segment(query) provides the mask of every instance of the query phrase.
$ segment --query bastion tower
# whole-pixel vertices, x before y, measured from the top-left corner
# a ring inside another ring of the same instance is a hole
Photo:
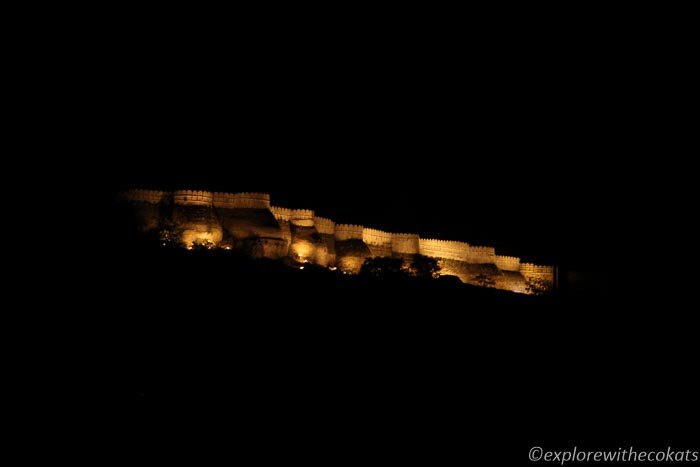
[[[355,274],[359,272],[364,260],[372,256],[371,251],[363,240],[363,232],[364,228],[362,225],[342,224],[337,224],[335,230],[335,239],[336,259],[337,267],[344,272]]]
[[[213,193],[205,191],[177,190],[173,194],[172,221],[182,229],[182,241],[187,244],[198,242],[210,242],[216,244],[220,243],[223,237],[223,231],[213,211]]]
[[[300,263],[310,263],[325,266],[332,265],[327,243],[316,228],[315,223],[314,211],[305,209],[291,209],[276,207],[272,207],[272,211],[287,242],[288,248],[288,256],[294,261]]]
[[[213,203],[223,230],[223,238],[220,246],[229,249],[235,248],[243,250],[254,257],[264,257],[276,259],[286,256],[288,245],[279,224],[270,209],[270,198],[268,193],[214,193]]]

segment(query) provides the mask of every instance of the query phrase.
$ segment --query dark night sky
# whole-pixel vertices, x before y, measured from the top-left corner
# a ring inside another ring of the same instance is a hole
[[[499,254],[517,255],[529,260],[595,269],[613,246],[614,230],[607,219],[617,206],[612,198],[614,170],[605,163],[624,148],[625,122],[620,116],[630,91],[620,72],[625,58],[613,45],[569,20],[557,25],[520,24],[516,18],[487,16],[485,25],[473,18],[461,25],[436,23],[428,28],[394,21],[359,28],[350,24],[292,25],[278,22],[246,28],[197,26],[191,31],[161,22],[155,30],[150,23],[114,39],[105,71],[108,96],[95,104],[113,111],[93,134],[115,188],[196,188],[217,191],[270,191],[274,205],[311,209],[338,222],[360,223],[377,228],[495,246]]]

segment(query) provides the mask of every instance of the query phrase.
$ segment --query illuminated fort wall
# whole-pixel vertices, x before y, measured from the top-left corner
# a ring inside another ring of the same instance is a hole
[[[289,248],[289,256],[296,261],[302,263],[311,263],[325,266],[329,266],[328,251],[326,244],[315,226],[314,219],[314,211],[305,209],[292,209],[290,213],[290,218],[289,222],[291,235],[291,242]]]
[[[464,282],[479,285],[477,277],[487,277],[494,287],[524,293],[527,279],[536,278],[553,282],[555,271],[553,266],[524,263],[517,257],[496,255],[494,247],[471,245],[465,242],[436,239],[424,239],[413,233],[392,233],[353,224],[336,224],[333,220],[315,215],[313,210],[271,206],[269,193],[214,193],[205,191],[179,190],[172,192],[145,190],[131,190],[121,193],[121,199],[131,204],[143,231],[158,229],[165,220],[170,220],[182,229],[182,242],[189,244],[196,241],[207,241],[219,246],[239,248],[255,252],[254,256],[273,258],[287,257],[299,263],[307,262],[324,266],[336,266],[344,272],[357,273],[367,257],[398,257],[408,261],[414,255],[419,254],[439,259],[442,275],[454,275]]]
[[[313,219],[314,225],[322,240],[325,245],[328,257],[327,262],[329,266],[335,266],[336,262],[336,255],[335,222],[329,219],[321,217],[314,217]]]
[[[209,242],[216,244],[220,243],[223,238],[223,230],[213,210],[213,193],[204,191],[178,190],[173,193],[173,205],[172,218],[173,222],[180,226],[182,230],[182,241],[186,244],[191,244],[198,241]]]
[[[391,257],[393,253],[392,250],[392,233],[370,228],[364,228],[362,239],[369,249],[372,257]]]
[[[366,258],[372,257],[371,250],[363,240],[364,227],[360,225],[346,224],[336,224],[335,228],[336,250],[336,266],[343,272],[355,274],[359,273],[362,265]]]
[[[234,248],[242,250],[254,257],[264,257],[278,259],[286,256],[289,248],[289,243],[285,238],[275,217],[271,211],[269,193],[222,193],[218,192],[213,194],[213,203],[214,211],[223,229],[223,239],[221,245],[225,248]]]

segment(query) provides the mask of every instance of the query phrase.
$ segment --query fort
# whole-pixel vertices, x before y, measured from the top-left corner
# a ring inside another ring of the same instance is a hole
[[[441,268],[441,275],[454,275],[463,282],[478,285],[488,284],[500,289],[526,294],[528,280],[538,279],[548,284],[555,284],[555,267],[550,265],[537,265],[523,262],[517,257],[497,255],[493,247],[471,245],[467,242],[436,239],[425,239],[416,234],[387,232],[361,225],[339,224],[330,219],[317,216],[313,210],[279,207],[270,205],[270,195],[265,193],[226,193],[186,190],[169,192],[133,189],[120,193],[120,199],[130,205],[142,232],[157,232],[168,229],[176,233],[176,240],[189,248],[198,243],[218,248],[242,250],[253,256],[275,259],[288,259],[296,264],[309,263],[337,269],[349,274],[358,274],[365,259],[378,256],[401,258],[407,263],[415,254],[436,258]]]

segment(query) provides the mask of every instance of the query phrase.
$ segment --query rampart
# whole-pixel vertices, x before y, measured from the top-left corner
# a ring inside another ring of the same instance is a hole
[[[392,250],[394,254],[419,254],[419,237],[417,234],[403,233],[394,233],[391,240]]]
[[[181,190],[173,191],[173,200],[176,205],[191,206],[211,206],[213,201],[213,193],[205,191]]]
[[[315,216],[313,220],[314,225],[319,233],[322,234],[335,235],[335,222],[327,218],[319,217]]]
[[[305,209],[291,209],[290,221],[293,225],[308,227],[314,227],[314,211]]]
[[[362,238],[365,243],[369,245],[391,245],[392,239],[392,234],[388,232],[370,228],[363,228]]]
[[[506,271],[520,272],[520,258],[516,257],[495,255],[495,263],[497,267],[501,270]]]
[[[197,240],[208,241],[225,248],[240,248],[259,247],[260,255],[272,258],[287,256],[299,263],[310,262],[323,266],[336,266],[345,272],[358,273],[365,258],[373,256],[401,257],[409,262],[411,255],[419,254],[439,259],[443,274],[456,275],[464,282],[477,284],[484,281],[483,277],[488,276],[495,287],[524,293],[527,278],[540,278],[554,283],[556,267],[521,262],[519,257],[497,255],[493,247],[471,245],[465,242],[439,239],[425,239],[411,233],[393,233],[354,224],[337,224],[331,219],[318,216],[311,209],[292,209],[270,205],[270,195],[266,193],[232,193],[189,190],[177,190],[173,192],[133,189],[120,193],[120,199],[133,205],[144,232],[155,229],[163,222],[171,221],[180,226],[183,231],[181,241],[188,245]]]
[[[246,192],[242,193],[222,193],[218,192],[213,194],[213,203],[215,207],[219,208],[238,209],[236,208],[259,209],[270,209],[270,195],[266,193],[250,193]]]
[[[467,262],[477,264],[495,264],[495,248],[491,247],[483,246],[470,246],[468,251]]]
[[[337,241],[354,240],[362,240],[364,227],[360,225],[344,224],[336,224],[335,229],[335,236]]]
[[[291,219],[292,209],[280,207],[272,206],[271,205],[270,209],[274,216],[278,221],[289,222]]]
[[[555,270],[553,266],[543,265],[537,265],[530,263],[521,263],[520,268],[520,272],[524,277],[529,278],[537,278],[546,280],[550,282],[554,280],[554,274]]]
[[[467,261],[469,257],[470,245],[464,242],[444,240],[434,239],[420,239],[419,241],[420,253],[426,256],[462,261]]]

